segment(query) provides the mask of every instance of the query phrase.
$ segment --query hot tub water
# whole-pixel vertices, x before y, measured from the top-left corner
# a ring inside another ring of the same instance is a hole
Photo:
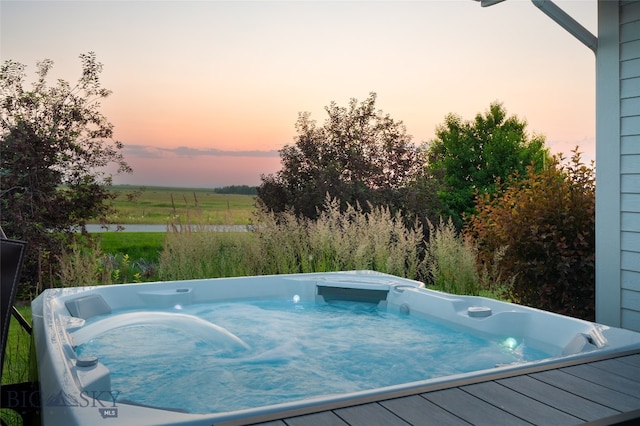
[[[197,413],[225,412],[286,402],[324,395],[348,393],[491,368],[500,365],[539,360],[550,356],[510,336],[490,339],[473,335],[418,317],[382,310],[373,304],[341,301],[328,303],[301,302],[295,296],[287,300],[197,304],[156,311],[116,311],[110,315],[91,318],[75,335],[78,357],[96,356],[110,370],[112,390],[120,391],[120,401]],[[103,326],[114,320],[115,325]]]

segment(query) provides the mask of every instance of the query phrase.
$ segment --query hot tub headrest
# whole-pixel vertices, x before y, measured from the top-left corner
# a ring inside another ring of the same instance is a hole
[[[91,294],[66,301],[65,305],[72,316],[84,319],[88,319],[98,315],[109,314],[112,312],[111,308],[99,294]]]

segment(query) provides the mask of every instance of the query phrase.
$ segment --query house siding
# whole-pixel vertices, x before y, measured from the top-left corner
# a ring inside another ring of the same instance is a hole
[[[619,3],[620,59],[620,205],[621,209],[620,224],[621,312],[620,318],[622,327],[640,331],[640,1]]]
[[[620,327],[623,321],[622,302],[621,238],[622,220],[629,220],[626,213],[621,212],[622,201],[621,196],[621,114],[621,92],[640,94],[640,77],[621,80],[620,8],[633,6],[633,2],[627,2],[623,5],[616,1],[598,0],[598,45],[596,59],[596,242],[596,321],[603,324]],[[624,108],[632,110],[633,101],[625,102]],[[626,98],[634,97],[627,94]]]

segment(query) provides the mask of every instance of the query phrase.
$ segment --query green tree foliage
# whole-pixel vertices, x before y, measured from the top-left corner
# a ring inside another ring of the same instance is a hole
[[[326,109],[328,117],[322,126],[318,126],[308,113],[301,113],[296,124],[297,134],[294,145],[288,145],[280,150],[282,169],[274,175],[262,176],[262,183],[258,190],[260,201],[267,209],[277,213],[289,210],[309,218],[316,218],[322,210],[327,195],[341,200],[343,211],[347,205],[373,206],[386,205],[397,211],[408,206],[417,208],[420,199],[428,198],[421,191],[431,190],[431,185],[424,179],[420,179],[424,162],[423,153],[417,150],[402,123],[395,120],[375,108],[376,94],[372,92],[367,99],[360,103],[355,99],[351,100],[348,107],[341,107],[332,102]]]
[[[108,191],[112,176],[106,169],[113,166],[118,173],[131,171],[121,155],[122,144],[112,139],[113,127],[100,112],[100,102],[111,93],[99,84],[102,64],[96,61],[95,53],[81,55],[82,73],[75,86],[62,79],[50,86],[47,79],[54,62],[47,60],[39,62],[36,69],[36,80],[30,88],[25,87],[26,74],[24,65],[10,60],[3,63],[0,73],[0,130],[2,154],[0,163],[2,226],[8,236],[29,242],[28,257],[23,276],[33,284],[42,284],[45,273],[51,269],[50,264],[64,248],[64,235],[78,226],[83,227],[87,219],[104,216],[110,208],[105,201],[113,198],[115,193]]]
[[[429,170],[433,173],[442,173],[444,177],[444,184],[439,193],[441,201],[449,210],[449,214],[459,226],[462,221],[462,215],[474,213],[474,202],[476,194],[494,193],[497,179],[505,181],[508,176],[515,172],[525,173],[526,167],[533,163],[536,170],[540,170],[548,156],[542,136],[529,136],[526,131],[526,122],[520,120],[515,116],[507,117],[507,111],[500,103],[494,102],[484,114],[477,114],[474,121],[465,121],[459,116],[452,114],[447,115],[444,123],[436,129],[436,137],[427,146]]]
[[[490,264],[496,253],[502,250],[503,256],[498,268],[493,273],[514,276],[512,291],[514,300],[535,307],[590,320],[594,320],[595,304],[594,300],[595,284],[595,180],[594,169],[583,164],[577,147],[567,165],[562,156],[553,159],[546,169],[539,171],[530,166],[523,177],[516,175],[509,181],[509,185],[499,184],[497,194],[493,196],[487,194],[479,198],[477,205],[478,212],[470,221],[466,230],[477,241],[479,258],[485,265]]]

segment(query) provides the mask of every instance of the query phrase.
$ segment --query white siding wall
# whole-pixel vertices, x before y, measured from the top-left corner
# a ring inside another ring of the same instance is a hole
[[[620,264],[621,268],[621,327],[640,331],[640,1],[622,1],[620,5],[620,111],[620,174],[621,238],[620,242],[621,252]]]

